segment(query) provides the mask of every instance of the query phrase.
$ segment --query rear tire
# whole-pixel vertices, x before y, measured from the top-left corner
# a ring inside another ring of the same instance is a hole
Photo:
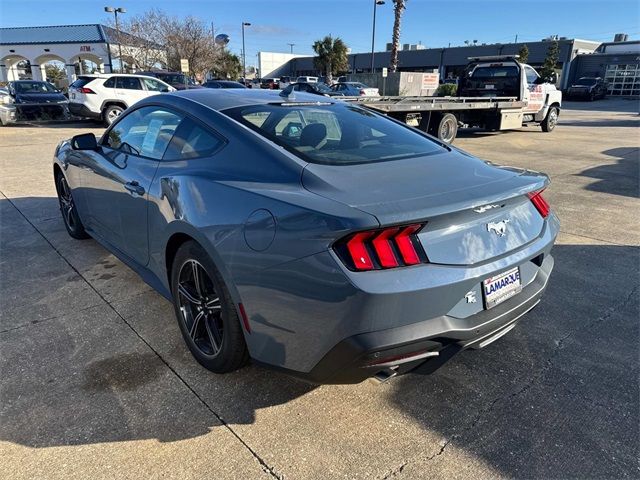
[[[550,107],[544,120],[542,121],[541,126],[543,132],[552,132],[557,124],[559,113],[559,109],[555,106]]]
[[[103,119],[105,126],[109,126],[126,110],[122,106],[118,105],[108,105],[103,111]]]
[[[56,186],[61,213],[66,230],[71,237],[78,240],[90,238],[86,232],[84,227],[77,212],[77,208],[74,202],[71,190],[66,179],[62,173],[58,173],[55,178]]]
[[[241,368],[248,360],[248,352],[235,304],[231,298],[222,278],[210,257],[196,241],[187,241],[178,249],[172,263],[171,276],[171,289],[176,317],[185,342],[194,357],[202,366],[216,373],[227,373]]]
[[[449,144],[453,143],[456,137],[458,128],[458,122],[456,116],[450,113],[445,113],[438,117],[436,117],[434,123],[430,129],[430,133],[443,142]]]

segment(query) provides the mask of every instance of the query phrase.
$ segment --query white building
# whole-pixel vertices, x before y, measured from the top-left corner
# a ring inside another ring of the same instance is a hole
[[[114,62],[118,58],[117,32],[108,26],[98,24],[76,25],[0,28],[0,83],[20,79],[22,74],[26,74],[25,65],[29,62],[31,71],[31,78],[35,80],[47,80],[45,67],[48,62],[61,62],[65,67],[69,84],[75,80],[77,71],[83,74],[83,62],[95,65],[96,70],[102,73],[110,73]],[[123,54],[127,48],[136,48],[122,45]],[[128,38],[125,33],[122,38]]]

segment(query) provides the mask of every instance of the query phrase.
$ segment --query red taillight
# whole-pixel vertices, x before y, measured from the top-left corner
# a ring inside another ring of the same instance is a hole
[[[346,246],[350,255],[354,265],[357,270],[370,270],[374,268],[372,260],[366,248],[365,241],[372,237],[374,233],[372,232],[361,232],[354,235],[346,244]]]
[[[364,96],[365,94],[366,96],[366,91],[363,89],[360,90],[360,95]]]
[[[348,236],[345,240],[337,242],[334,248],[342,260],[349,268],[360,271],[414,265],[422,262],[423,258],[426,258],[415,235],[423,225],[416,224],[407,226],[387,228],[369,231],[361,232]]]
[[[550,211],[550,207],[549,205],[542,195],[542,190],[540,191],[527,193],[529,198],[542,217],[545,218],[549,215]]]
[[[415,232],[421,228],[421,225],[412,225],[405,228],[397,235],[395,239],[405,264],[412,265],[420,263],[419,256],[413,243],[412,236]]]
[[[78,89],[79,94],[80,93],[87,94],[95,94],[95,92],[89,88],[83,87],[82,87]]]
[[[381,266],[387,268],[395,267],[399,265],[399,263],[396,257],[390,240],[399,230],[398,228],[392,228],[381,231],[372,241],[372,244],[376,253],[377,253]]]

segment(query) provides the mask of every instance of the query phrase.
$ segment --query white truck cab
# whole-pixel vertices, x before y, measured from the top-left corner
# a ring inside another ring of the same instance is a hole
[[[468,97],[512,97],[523,103],[522,108],[515,108],[503,111],[504,117],[498,129],[518,128],[524,123],[539,123],[544,131],[550,131],[555,128],[561,108],[562,92],[555,87],[556,77],[543,79],[534,68],[527,64],[520,63],[517,55],[507,56],[472,57],[464,75],[457,95]]]

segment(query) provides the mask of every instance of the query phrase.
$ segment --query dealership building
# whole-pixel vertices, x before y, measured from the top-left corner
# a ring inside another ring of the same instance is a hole
[[[86,24],[82,25],[72,25],[0,28],[0,82],[4,82],[26,78],[37,80],[47,80],[46,66],[50,63],[65,67],[67,84],[73,82],[78,74],[98,72],[103,73],[111,73],[114,61],[119,66],[118,53],[123,52],[122,65],[129,71],[136,71],[135,61],[126,54],[136,49],[130,45],[135,43],[136,37],[123,32],[119,34],[113,28],[98,24]],[[118,44],[118,38],[123,39],[121,45]]]
[[[534,67],[542,66],[551,42],[557,39],[560,51],[558,66],[561,71],[558,84],[559,88],[566,89],[573,80],[583,76],[596,74],[600,76],[610,78],[611,85],[618,85],[617,79],[625,77],[625,88],[612,88],[611,95],[638,95],[637,91],[627,85],[638,85],[627,80],[633,71],[636,79],[638,72],[638,55],[626,51],[637,49],[639,42],[630,42],[622,41],[603,44],[593,41],[561,37],[544,39],[540,41],[499,44],[485,44],[443,48],[420,48],[416,45],[406,45],[399,52],[399,71],[425,72],[438,70],[441,81],[459,76],[468,62],[469,57],[500,55],[516,55],[525,43],[529,51],[528,63]],[[322,73],[315,69],[312,56],[291,58],[289,54],[279,54],[271,52],[260,52],[259,59],[263,57],[270,59],[268,63],[260,62],[260,71],[263,77],[318,75]],[[348,55],[349,73],[370,73],[371,53],[352,53]],[[390,51],[374,53],[374,70],[379,71],[390,64]]]

